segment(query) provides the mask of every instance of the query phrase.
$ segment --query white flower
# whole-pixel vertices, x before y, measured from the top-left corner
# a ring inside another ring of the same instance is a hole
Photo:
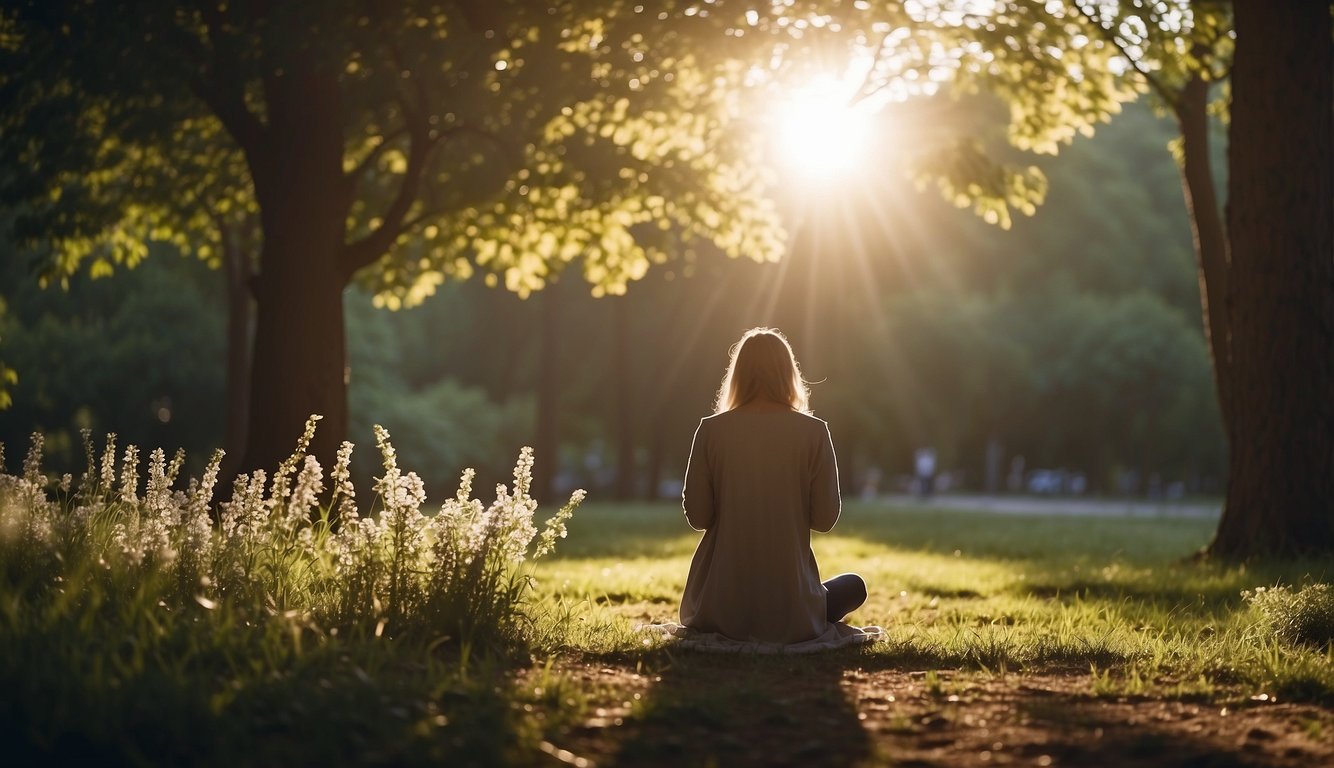
[[[207,515],[207,511],[211,503],[219,472],[221,462],[225,454],[223,450],[217,449],[213,454],[206,468],[202,479],[189,495],[187,511],[187,517],[193,518],[201,513]]]
[[[116,437],[115,433],[109,433],[106,437],[106,446],[103,453],[100,468],[100,476],[99,495],[104,496],[110,494],[115,484],[115,449]]]
[[[311,512],[318,503],[319,494],[323,492],[322,469],[317,459],[313,456],[306,456],[304,465],[296,480],[287,508],[287,522],[290,527],[309,518]]]
[[[354,447],[351,442],[345,441],[340,444],[331,478],[334,486],[334,497],[337,501],[337,508],[336,512],[338,519],[345,521],[357,517],[357,511],[355,497],[355,488],[352,482],[350,472],[350,461]]]
[[[273,477],[273,485],[271,491],[271,498],[276,503],[286,500],[289,490],[290,477],[306,454],[315,433],[317,424],[323,417],[317,414],[312,414],[307,420],[302,434],[293,453],[279,465]]]
[[[137,495],[138,477],[138,446],[130,445],[126,447],[122,461],[121,478],[121,499],[125,504],[137,505],[139,500]]]
[[[24,461],[23,476],[28,483],[41,485],[42,479],[40,467],[42,458],[44,442],[44,436],[40,433],[32,433],[29,449]]]

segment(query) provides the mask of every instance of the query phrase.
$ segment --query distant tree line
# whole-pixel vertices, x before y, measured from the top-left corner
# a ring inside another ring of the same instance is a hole
[[[607,496],[644,497],[669,488],[681,473],[694,421],[707,413],[728,345],[748,325],[770,323],[787,329],[815,384],[814,406],[837,436],[848,492],[856,492],[869,472],[908,473],[913,448],[930,444],[971,489],[986,486],[988,446],[1033,467],[1061,467],[1086,473],[1094,491],[1111,492],[1118,468],[1185,482],[1191,490],[1219,490],[1225,458],[1192,279],[1190,238],[1166,141],[1171,127],[1136,106],[1091,140],[1077,144],[1047,169],[1053,194],[1050,203],[1006,234],[916,188],[895,171],[812,201],[793,195],[785,215],[805,217],[787,266],[727,261],[693,249],[647,275],[624,296],[595,299],[578,283],[559,283],[527,301],[475,281],[446,285],[422,306],[394,313],[373,308],[368,293],[354,290],[347,298],[351,439],[368,448],[372,421],[387,425],[403,460],[445,490],[463,465],[478,466],[485,479],[501,480],[519,445],[536,441],[539,389],[553,379],[542,374],[545,327],[555,315],[554,452],[537,455],[559,482],[587,485]],[[221,442],[225,292],[199,263],[160,257],[113,281],[74,279],[69,294],[42,291],[26,276],[22,259],[6,264],[6,358],[22,371],[13,410],[0,414],[0,440],[17,447],[32,428],[46,429],[69,463],[78,459],[77,427],[86,426],[147,444],[185,447],[195,457]],[[945,107],[985,132],[1000,132],[995,104],[981,101]]]

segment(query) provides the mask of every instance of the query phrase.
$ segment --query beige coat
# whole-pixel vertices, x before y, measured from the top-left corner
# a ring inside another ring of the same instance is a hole
[[[694,555],[680,609],[681,623],[695,630],[719,633],[732,639],[786,644],[803,642],[819,636],[827,630],[825,593],[810,544],[810,531],[830,531],[839,517],[841,507],[836,460],[827,425],[819,419],[792,411],[759,411],[733,410],[703,419],[694,436],[683,494],[683,507],[691,527],[705,532]]]

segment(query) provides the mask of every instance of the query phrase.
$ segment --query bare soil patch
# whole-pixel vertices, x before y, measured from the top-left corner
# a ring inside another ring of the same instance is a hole
[[[544,749],[554,761],[582,766],[609,765],[664,766],[697,765],[743,766],[824,765],[969,766],[995,765],[1078,766],[1334,766],[1334,711],[1318,706],[1249,698],[1238,692],[1201,699],[1096,696],[1088,672],[1061,670],[1003,674],[875,668],[874,657],[834,654],[801,660],[662,652],[638,658],[577,657],[563,660],[557,668],[589,698],[581,720],[553,731]]]

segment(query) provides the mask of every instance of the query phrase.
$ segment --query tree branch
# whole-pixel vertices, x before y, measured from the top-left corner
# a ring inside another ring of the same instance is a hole
[[[383,215],[381,224],[366,236],[345,246],[340,256],[339,262],[345,279],[350,279],[357,271],[374,262],[386,253],[397,237],[403,232],[406,216],[417,201],[426,165],[431,153],[438,141],[438,137],[432,137],[428,131],[419,127],[412,131],[407,167],[396,196]]]
[[[867,70],[851,101],[851,106],[855,106],[864,100],[874,95],[884,88],[885,84],[883,80],[877,83],[872,82],[888,43],[891,33],[885,33],[881,38],[871,59]]]
[[[203,2],[198,6],[204,19],[211,49],[211,78],[198,73],[189,78],[190,89],[213,111],[228,132],[254,164],[263,147],[265,127],[246,104],[239,62],[224,30],[225,20],[215,3]]]
[[[403,114],[404,127],[380,144],[345,178],[354,185],[357,178],[392,140],[405,133],[409,136],[409,145],[407,167],[395,197],[383,214],[380,226],[364,237],[345,246],[340,256],[340,266],[346,279],[383,256],[402,232],[406,231],[405,218],[419,198],[422,179],[431,153],[443,136],[432,129],[430,120],[429,97],[421,77],[409,77],[415,90],[416,104],[412,103],[407,94],[400,92],[398,98]],[[387,39],[382,42],[396,72],[410,72],[401,51],[394,41]]]
[[[1167,87],[1137,60],[1130,55],[1124,43],[1112,29],[1103,26],[1098,18],[1094,16],[1090,10],[1076,1],[1075,6],[1086,20],[1101,33],[1102,37],[1116,48],[1131,66],[1164,101],[1175,110],[1177,98]]]
[[[522,163],[522,153],[491,132],[468,125],[458,125],[443,131],[428,129],[424,125],[411,132],[412,139],[409,151],[408,165],[396,196],[382,217],[382,224],[373,232],[345,247],[340,262],[346,277],[350,278],[355,272],[369,265],[385,254],[397,237],[435,216],[443,215],[446,209],[423,210],[410,218],[406,217],[414,203],[418,202],[425,168],[434,149],[445,140],[461,134],[470,134],[490,142],[499,150],[513,155]]]
[[[510,156],[510,159],[521,165],[523,161],[523,149],[513,144],[507,143],[500,137],[493,132],[467,124],[459,124],[443,131],[439,135],[442,139],[462,134],[470,134],[490,143],[499,151]]]

